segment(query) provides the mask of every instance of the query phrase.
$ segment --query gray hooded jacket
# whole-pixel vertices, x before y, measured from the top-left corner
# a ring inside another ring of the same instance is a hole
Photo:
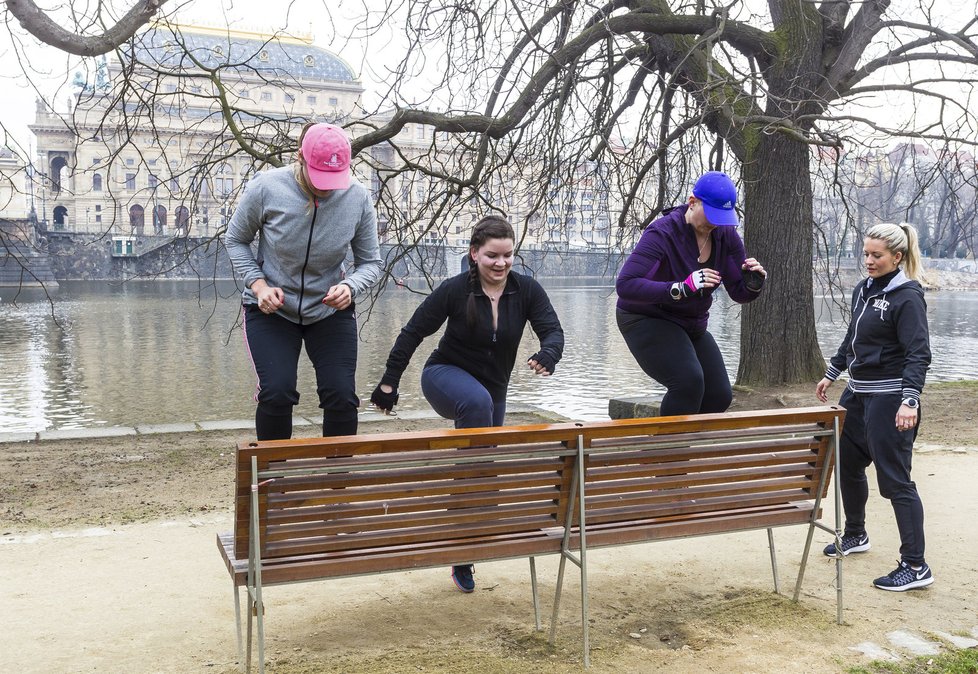
[[[321,303],[329,288],[341,282],[349,285],[354,298],[376,283],[382,271],[377,232],[376,214],[368,190],[354,179],[348,189],[332,191],[327,197],[313,198],[302,189],[295,177],[293,165],[261,172],[251,179],[234,212],[223,240],[235,271],[246,287],[242,295],[245,305],[258,302],[250,287],[257,279],[265,279],[269,286],[282,288],[286,302],[277,313],[292,322],[305,324],[318,322],[336,310]],[[348,274],[343,261],[352,249],[354,270]],[[257,257],[250,247],[258,235]]]

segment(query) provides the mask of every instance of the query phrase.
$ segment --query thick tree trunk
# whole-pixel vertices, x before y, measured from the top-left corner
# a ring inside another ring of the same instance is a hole
[[[777,133],[768,135],[762,133],[744,165],[744,229],[747,254],[758,259],[768,272],[768,279],[760,298],[743,307],[740,358],[737,380],[739,384],[749,386],[812,382],[813,387],[824,371],[825,363],[818,344],[815,326],[813,291],[813,233],[812,194],[808,146]]]

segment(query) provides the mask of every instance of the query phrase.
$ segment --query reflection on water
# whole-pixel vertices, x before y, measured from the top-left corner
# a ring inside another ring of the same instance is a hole
[[[190,282],[136,282],[119,285],[100,283],[63,283],[52,307],[38,291],[22,291],[12,304],[14,290],[0,288],[0,432],[250,418],[253,414],[254,377],[247,359],[238,322],[238,294],[231,283],[205,286]],[[607,418],[608,398],[661,393],[661,388],[642,373],[627,350],[614,322],[614,288],[577,279],[544,281],[566,331],[566,352],[553,377],[541,378],[520,367],[514,372],[509,401],[530,404],[580,420]],[[930,380],[978,378],[978,292],[935,292],[927,294],[934,358]],[[379,379],[392,341],[421,299],[419,295],[400,289],[385,293],[361,327],[361,346],[357,382],[364,401]],[[710,326],[722,350],[733,379],[739,357],[739,306],[720,298],[715,304]],[[844,324],[835,305],[820,297],[816,309],[821,346],[826,356],[833,354],[844,334]],[[420,393],[419,372],[438,335],[423,343],[402,380],[400,409],[428,408]],[[303,357],[299,377],[301,398],[298,413],[319,419],[312,368]],[[535,337],[528,329],[517,363],[522,363],[538,349]]]

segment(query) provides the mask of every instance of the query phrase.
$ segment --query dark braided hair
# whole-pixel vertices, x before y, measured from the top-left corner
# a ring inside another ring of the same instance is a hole
[[[480,219],[476,224],[471,235],[469,251],[467,258],[469,265],[468,277],[469,285],[469,292],[466,309],[466,323],[470,330],[475,328],[477,321],[477,312],[474,292],[480,285],[477,265],[472,258],[472,253],[480,248],[490,239],[508,239],[515,242],[515,233],[512,226],[505,217],[498,215],[488,215]]]

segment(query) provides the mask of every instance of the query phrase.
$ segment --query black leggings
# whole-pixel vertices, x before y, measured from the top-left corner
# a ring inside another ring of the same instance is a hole
[[[723,358],[712,335],[706,331],[698,335],[691,335],[678,325],[670,321],[617,310],[616,315],[618,326],[629,349],[644,372],[667,389],[660,406],[660,414],[666,416],[726,411],[732,400],[732,390]]]
[[[336,312],[325,319],[301,326],[275,314],[266,315],[252,303],[244,306],[244,332],[246,345],[257,376],[256,436],[259,441],[291,438],[293,408],[300,401],[297,386],[298,359],[303,345],[316,373],[319,406],[323,411],[323,436],[352,435],[357,433],[359,400],[355,391],[355,377],[357,354],[357,324],[353,308]]]

